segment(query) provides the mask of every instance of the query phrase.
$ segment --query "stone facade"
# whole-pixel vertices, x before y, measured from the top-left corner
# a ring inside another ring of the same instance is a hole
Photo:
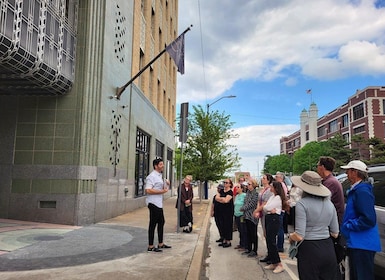
[[[47,95],[43,90],[41,95],[35,89],[32,95],[25,90],[20,94],[14,90],[14,94],[0,95],[0,181],[0,217],[4,218],[75,225],[83,225],[95,223],[127,212],[144,205],[144,194],[138,191],[138,172],[146,166],[142,177],[152,170],[151,161],[156,156],[163,156],[167,163],[166,177],[172,180],[172,154],[175,145],[174,132],[175,106],[167,105],[176,101],[176,67],[168,62],[158,66],[165,70],[165,80],[174,84],[169,86],[170,91],[163,90],[162,99],[165,95],[169,103],[159,99],[170,110],[153,103],[148,93],[144,94],[140,87],[140,83],[133,84],[125,90],[120,99],[114,98],[117,88],[125,84],[135,72],[133,54],[139,53],[136,43],[137,33],[134,27],[136,20],[134,4],[139,5],[141,1],[130,1],[120,0],[112,1],[98,0],[66,1],[51,1],[52,5],[60,3],[77,6],[77,22],[75,76],[71,89],[61,95]],[[138,163],[137,130],[145,131],[149,138],[149,146],[146,151],[144,163]],[[144,1],[150,3],[177,3],[177,1]],[[170,38],[164,33],[161,38],[164,42]],[[160,152],[156,150],[160,143],[165,149]],[[176,29],[177,16],[173,10]],[[150,83],[145,78],[143,84]],[[172,78],[167,77],[172,72]]]

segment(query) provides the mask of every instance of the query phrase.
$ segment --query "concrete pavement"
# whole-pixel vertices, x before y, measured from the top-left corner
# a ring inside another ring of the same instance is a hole
[[[227,248],[218,247],[215,241],[218,237],[215,225],[212,221],[210,215],[211,200],[201,200],[195,198],[194,205],[194,221],[193,232],[189,234],[176,231],[177,217],[175,205],[176,197],[172,197],[164,201],[164,211],[166,220],[164,242],[173,247],[160,253],[147,253],[148,208],[144,207],[123,215],[90,226],[80,227],[9,220],[0,220],[0,279],[5,280],[63,279],[70,280],[96,279],[100,280],[139,279],[143,280],[152,279],[162,280],[175,279],[222,279],[296,279],[296,264],[291,260],[283,259],[286,271],[278,275],[273,275],[272,271],[265,271],[257,259],[250,259],[240,255],[238,251],[232,248],[237,244],[238,232],[234,233],[233,247]],[[260,234],[259,254],[263,256],[266,250],[264,241]],[[212,189],[209,196],[212,197]],[[157,244],[157,236],[154,243]]]

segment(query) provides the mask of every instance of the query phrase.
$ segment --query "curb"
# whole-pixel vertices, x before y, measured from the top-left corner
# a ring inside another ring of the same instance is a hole
[[[208,245],[209,239],[209,226],[211,214],[211,208],[212,200],[209,200],[208,205],[203,223],[202,228],[199,234],[195,248],[190,265],[186,278],[186,280],[196,280],[201,279],[201,275],[204,267],[204,263],[206,258],[205,255],[206,249]]]

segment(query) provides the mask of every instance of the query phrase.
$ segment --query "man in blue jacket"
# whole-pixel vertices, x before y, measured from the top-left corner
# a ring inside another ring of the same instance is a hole
[[[341,229],[342,234],[345,236],[347,243],[347,255],[349,259],[349,272],[351,280],[364,279],[374,279],[374,257],[376,252],[381,251],[380,239],[376,220],[375,203],[375,199],[372,190],[372,185],[364,180],[368,177],[368,170],[366,164],[358,160],[353,160],[347,165],[340,167],[346,170],[348,178],[352,185],[348,191],[346,207]]]

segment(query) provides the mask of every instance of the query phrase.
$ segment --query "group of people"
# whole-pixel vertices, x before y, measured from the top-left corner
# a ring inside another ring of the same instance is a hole
[[[259,185],[255,179],[251,179],[246,182],[244,177],[239,178],[239,184],[235,186],[230,178],[225,179],[222,184],[218,184],[217,191],[213,199],[212,208],[212,216],[214,217],[219,233],[218,245],[227,248],[231,246],[231,242],[233,235],[233,219],[239,234],[239,244],[233,247],[248,257],[258,257],[258,224],[261,219],[263,231],[266,238],[266,243],[268,250],[268,255],[260,261],[268,262],[265,268],[273,270],[273,273],[279,273],[285,270],[280,260],[278,235],[283,226],[282,224],[284,211],[289,211],[289,205],[287,197],[287,188],[281,179],[275,180],[271,174],[265,174],[262,178],[263,189],[258,192],[257,188]]]
[[[337,258],[335,251],[335,240],[342,239],[346,241],[346,255],[348,259],[349,276],[350,280],[374,279],[374,253],[382,251],[376,219],[375,202],[371,184],[367,181],[368,169],[363,161],[354,160],[341,167],[346,173],[351,186],[346,195],[346,203],[341,183],[333,175],[335,160],[331,157],[320,157],[315,171],[306,171],[300,176],[291,176],[292,188],[288,190],[282,173],[275,174],[275,178],[270,174],[264,174],[261,180],[262,188],[257,192],[258,183],[253,179],[239,178],[239,184],[235,186],[230,178],[225,179],[218,187],[212,203],[212,213],[219,232],[218,246],[229,248],[233,239],[234,222],[239,233],[239,244],[233,247],[249,257],[258,257],[258,241],[257,228],[260,220],[266,242],[267,256],[258,260],[267,264],[264,268],[277,273],[284,271],[279,252],[281,251],[280,236],[284,231],[283,215],[288,215],[289,223],[293,225],[294,231],[288,235],[289,243],[298,242],[297,266],[300,279],[344,279],[344,261]],[[163,231],[164,219],[162,206],[163,194],[168,191],[169,182],[162,179],[163,162],[160,158],[153,161],[154,170],[147,178],[146,183],[147,203],[150,215],[148,234],[148,251],[158,252],[171,247],[163,243]],[[191,177],[187,175],[179,190],[177,206],[180,212],[180,224],[184,232],[191,232],[192,224],[192,201],[193,195],[190,183]],[[156,225],[158,229],[158,247],[154,246],[154,235]]]
[[[306,171],[300,176],[291,177],[294,186],[302,190],[301,198],[295,203],[295,231],[289,235],[290,242],[301,242],[298,248],[297,259],[299,279],[345,279],[343,258],[337,260],[335,245],[337,238],[344,239],[346,242],[349,272],[349,279],[353,280],[368,279],[374,280],[374,256],[376,252],[381,251],[381,247],[375,212],[375,200],[372,189],[372,185],[367,181],[368,171],[366,164],[359,160],[354,160],[341,167],[346,173],[351,186],[347,193],[346,204],[341,184],[333,175],[335,160],[330,157],[320,157],[317,166],[317,172],[311,171]]]

